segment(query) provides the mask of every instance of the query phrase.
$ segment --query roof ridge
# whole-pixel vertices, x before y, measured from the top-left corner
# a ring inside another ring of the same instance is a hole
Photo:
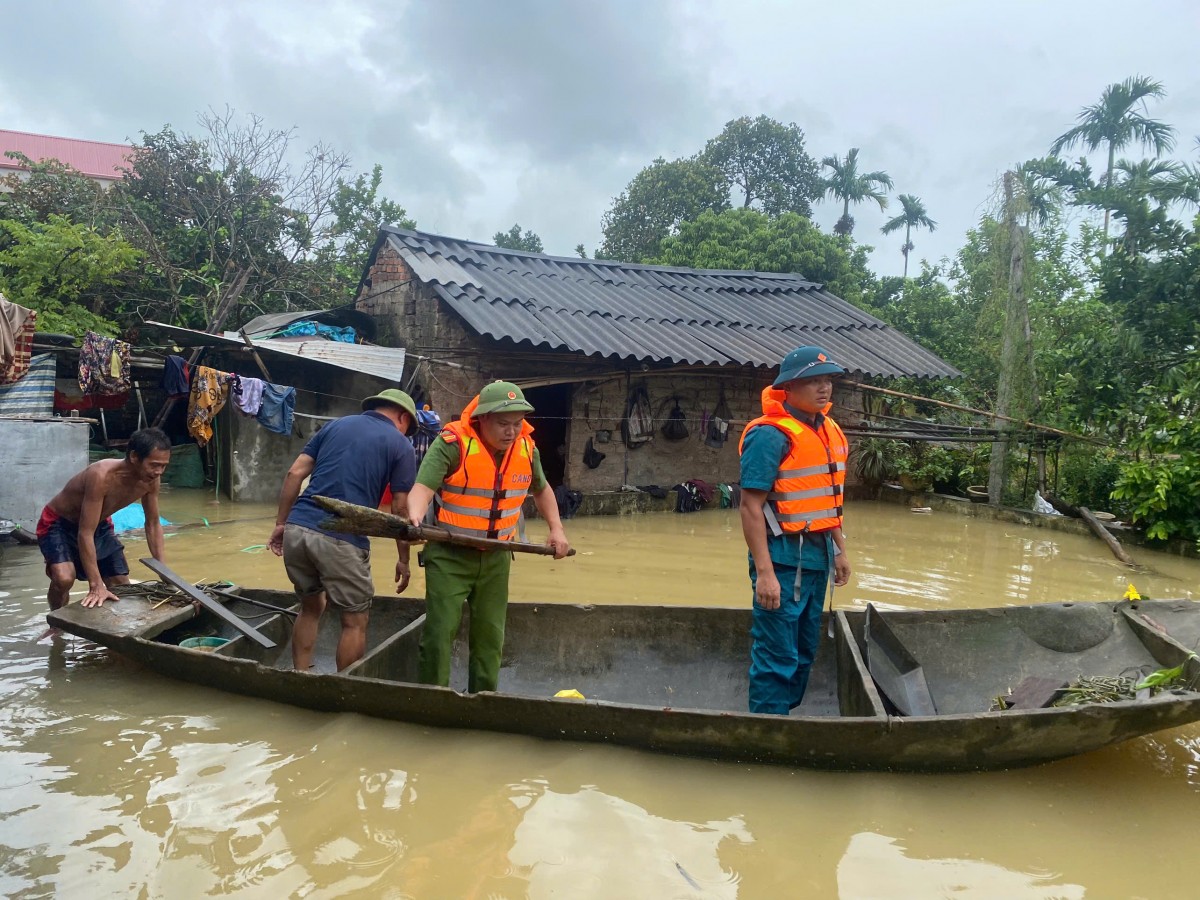
[[[575,266],[595,265],[612,268],[662,272],[763,278],[782,281],[802,281],[821,289],[823,285],[809,280],[799,273],[764,272],[746,269],[705,269],[688,267],[626,262],[617,260],[597,259],[556,255],[505,248],[490,244],[414,229],[405,229],[390,225],[383,225],[380,229],[394,234],[419,238],[431,238],[467,247],[478,252],[502,256],[512,256],[566,263]]]

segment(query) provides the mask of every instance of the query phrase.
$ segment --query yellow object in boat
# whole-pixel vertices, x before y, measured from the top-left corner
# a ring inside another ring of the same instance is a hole
[[[1137,601],[1142,599],[1141,595],[1132,583],[1128,583],[1127,589],[1123,596],[1123,599],[1133,601]]]
[[[558,691],[555,695],[555,698],[572,699],[585,700],[586,698],[578,691],[574,689],[566,689]]]

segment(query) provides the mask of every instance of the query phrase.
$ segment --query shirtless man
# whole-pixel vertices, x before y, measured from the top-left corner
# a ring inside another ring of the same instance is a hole
[[[115,512],[140,499],[145,512],[145,535],[153,558],[163,560],[164,542],[158,507],[160,479],[170,460],[170,439],[158,428],[146,428],[131,435],[124,460],[100,459],[72,477],[60,492],[44,507],[36,531],[50,581],[48,599],[51,610],[66,606],[73,583],[86,577],[90,588],[81,605],[90,608],[118,598],[110,589],[114,585],[129,583],[129,568],[109,517]]]

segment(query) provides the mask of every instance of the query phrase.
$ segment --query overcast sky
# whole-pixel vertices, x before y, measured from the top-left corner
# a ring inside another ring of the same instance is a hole
[[[166,124],[196,132],[197,112],[211,107],[261,115],[270,127],[295,127],[305,147],[320,141],[350,152],[356,171],[383,164],[386,195],[403,205],[423,230],[484,241],[516,222],[541,234],[548,252],[569,255],[578,242],[597,247],[602,214],[637,171],[656,157],[690,156],[735,116],[764,114],[800,125],[815,159],[858,146],[862,167],[888,171],[899,191],[921,197],[940,228],[914,236],[917,258],[953,254],[992,196],[996,179],[1006,167],[1041,153],[1110,82],[1141,73],[1162,81],[1169,93],[1150,113],[1178,127],[1180,155],[1196,160],[1195,139],[1200,133],[1200,4],[1193,0],[994,2],[754,2],[615,0],[492,0],[386,0],[236,0],[46,0],[21,4],[0,29],[0,128],[130,143]],[[888,214],[863,206],[856,208],[856,237],[875,246],[874,265],[881,274],[900,274],[902,236],[878,234]],[[822,203],[814,217],[828,229],[840,211]]]

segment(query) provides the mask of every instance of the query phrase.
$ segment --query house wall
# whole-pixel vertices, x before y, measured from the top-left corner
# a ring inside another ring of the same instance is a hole
[[[31,533],[35,530],[43,506],[58,493],[70,478],[88,465],[89,428],[87,422],[48,421],[14,418],[0,418],[0,444],[4,449],[4,476],[0,480],[0,516],[15,522]]]
[[[273,503],[277,500],[284,475],[311,437],[327,421],[307,416],[337,417],[359,413],[362,399],[394,385],[386,380],[317,362],[292,361],[273,354],[264,354],[273,383],[297,387],[294,425],[290,437],[264,429],[255,419],[238,413],[229,402],[218,416],[217,430],[224,474],[217,488],[235,501]],[[260,378],[256,365],[243,354],[215,354],[214,365],[223,370]]]
[[[624,484],[668,487],[695,477],[713,483],[732,483],[738,480],[738,444],[742,427],[761,412],[760,394],[773,373],[756,368],[699,368],[686,372],[658,370],[628,363],[482,337],[468,331],[460,318],[414,277],[410,269],[395,251],[385,245],[379,252],[356,307],[380,319],[380,342],[404,347],[416,367],[413,393],[418,402],[428,402],[446,422],[456,417],[484,383],[499,378],[516,381],[566,379],[566,387],[528,388],[527,395],[533,403],[557,390],[569,391],[565,442],[556,446],[538,442],[546,468],[550,454],[565,455],[565,485],[586,492],[619,490]],[[646,385],[652,415],[663,425],[677,398],[687,420],[689,438],[672,443],[658,432],[651,442],[631,450],[622,441],[621,424],[630,390],[639,383]],[[704,427],[723,393],[733,421],[722,447],[707,447]],[[588,439],[604,458],[596,468],[589,468],[583,461]],[[834,402],[857,409],[860,402],[852,389],[840,389]],[[531,416],[536,438],[555,429]]]

